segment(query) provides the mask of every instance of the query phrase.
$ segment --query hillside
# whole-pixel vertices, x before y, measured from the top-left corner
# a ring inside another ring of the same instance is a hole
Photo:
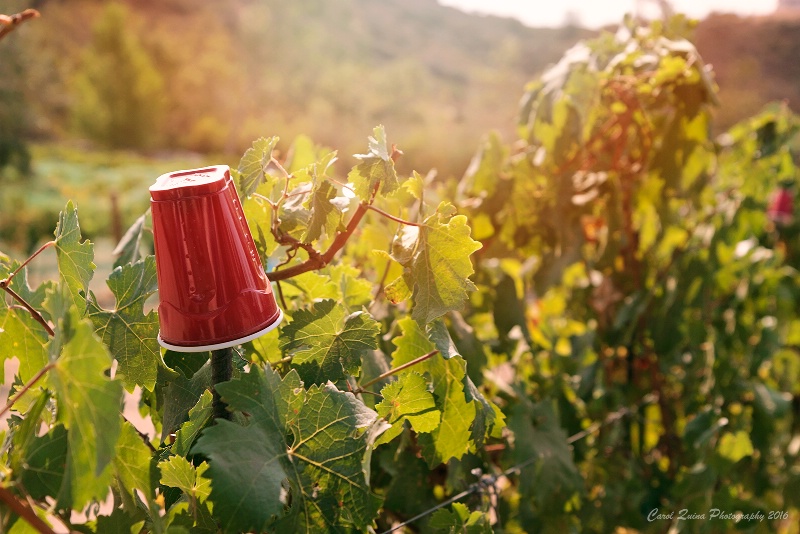
[[[746,18],[730,15],[712,14],[699,24],[696,31],[696,44],[704,60],[713,66],[720,91],[719,97],[721,104],[716,114],[716,130],[722,131],[737,121],[754,114],[768,102],[777,100],[786,101],[793,110],[800,110],[800,63],[797,59],[800,55],[800,19],[796,16],[781,16]]]
[[[4,134],[42,140],[88,140],[97,146],[218,153],[233,160],[259,135],[280,135],[284,147],[301,132],[348,155],[362,151],[365,137],[376,124],[385,124],[391,140],[405,150],[404,170],[438,168],[442,174],[460,175],[482,134],[494,128],[510,139],[522,86],[590,31],[576,28],[533,29],[511,19],[467,14],[429,0],[353,0],[286,2],[275,0],[230,0],[222,10],[217,2],[192,0],[32,0],[0,0],[0,12],[15,12],[32,5],[44,15],[0,44],[0,55],[11,59],[0,63],[0,119],[15,126]],[[731,15],[712,15],[698,25],[695,39],[705,61],[714,67],[722,104],[717,113],[717,132],[754,113],[771,100],[787,100],[794,109],[800,108],[800,20],[789,17],[742,18]],[[135,125],[94,124],[112,110],[129,109]],[[128,79],[145,80],[150,92],[131,88]],[[127,6],[114,25],[112,4]],[[138,108],[123,100],[126,92],[138,99]],[[111,63],[117,79],[107,77],[104,64]],[[114,96],[98,102],[101,91]]]
[[[257,136],[278,134],[287,142],[302,131],[323,143],[353,152],[363,151],[364,139],[374,125],[384,123],[390,136],[409,154],[407,162],[422,170],[435,166],[445,173],[460,174],[481,135],[493,128],[510,134],[522,85],[588,32],[577,29],[530,29],[511,19],[469,15],[429,0],[354,0],[287,2],[275,0],[235,0],[224,4],[181,0],[127,0],[123,24],[113,30],[107,2],[94,0],[33,1],[43,17],[17,31],[15,49],[23,53],[25,98],[32,112],[29,133],[39,139],[94,138],[96,143],[115,136],[92,134],[91,121],[104,114],[92,88],[111,82],[106,77],[91,79],[91,68],[110,59],[122,80],[133,63],[140,64],[152,86],[163,89],[146,100],[145,111],[158,114],[140,134],[125,134],[113,144],[238,154]],[[110,56],[99,46],[111,39],[101,33],[114,34],[136,61]],[[13,12],[32,2],[0,0],[0,12]],[[115,110],[128,106],[122,102],[109,106]],[[127,85],[108,92],[123,93]]]

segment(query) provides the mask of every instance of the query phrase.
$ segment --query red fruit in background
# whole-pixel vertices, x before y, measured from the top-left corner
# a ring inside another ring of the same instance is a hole
[[[774,193],[767,210],[768,217],[774,222],[785,225],[791,224],[793,220],[793,213],[794,197],[792,192],[786,188],[781,188]]]

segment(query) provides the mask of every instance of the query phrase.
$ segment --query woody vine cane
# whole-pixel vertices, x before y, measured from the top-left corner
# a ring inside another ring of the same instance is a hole
[[[227,165],[202,168],[163,174],[150,189],[159,295],[160,344],[169,350],[191,353],[211,351],[212,384],[216,385],[232,378],[232,347],[256,338],[277,327],[283,317],[259,258]],[[213,412],[215,418],[229,418],[229,412],[214,389]]]

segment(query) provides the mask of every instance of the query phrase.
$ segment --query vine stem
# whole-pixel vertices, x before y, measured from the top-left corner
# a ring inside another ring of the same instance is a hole
[[[391,214],[368,203],[367,208],[391,220],[399,223],[403,225],[421,227],[425,225],[422,223],[417,223],[405,220],[399,217],[395,216]]]
[[[274,271],[267,274],[269,280],[274,282],[288,279],[313,270],[318,270],[329,264],[337,253],[342,249],[354,232],[368,210],[368,203],[360,203],[353,216],[348,223],[344,231],[337,234],[327,251],[321,255],[311,256],[305,262],[295,265],[284,270]]]
[[[227,408],[227,404],[222,400],[216,389],[217,384],[231,380],[232,376],[233,362],[233,348],[225,348],[218,350],[211,351],[211,368],[213,389],[212,412],[214,418],[230,420],[231,415]]]
[[[55,366],[55,362],[50,362],[42,368],[15,394],[10,398],[2,410],[0,410],[0,417],[1,417],[12,408],[15,403],[30,389],[51,369]]]
[[[39,518],[30,506],[19,499],[10,491],[6,488],[0,487],[0,499],[8,505],[11,510],[23,519],[41,534],[56,534],[41,518]]]
[[[9,294],[23,307],[29,312],[34,319],[42,325],[50,336],[54,336],[54,332],[47,322],[46,322],[41,313],[36,310],[23,298],[10,287],[11,282],[15,276],[43,251],[52,246],[56,245],[56,242],[51,240],[40,247],[18,267],[4,279],[0,281],[0,289],[4,290]]]
[[[9,16],[0,14],[0,40],[16,28],[20,24],[30,19],[36,18],[40,17],[40,13],[34,9],[27,9],[19,13]]]
[[[382,380],[399,372],[429,359],[440,352],[439,350],[434,350],[426,354],[390,370],[383,373],[354,390],[353,393],[356,394],[364,393],[366,388]]]
[[[270,362],[270,367],[274,369],[275,368],[283,364],[289,363],[293,360],[293,356],[287,356],[283,358],[282,359],[275,362]]]
[[[44,327],[50,337],[53,337],[55,334],[52,328],[38,311],[33,308],[28,302],[8,286],[3,284],[5,281],[0,282],[0,287],[8,293],[28,311],[34,319]]]

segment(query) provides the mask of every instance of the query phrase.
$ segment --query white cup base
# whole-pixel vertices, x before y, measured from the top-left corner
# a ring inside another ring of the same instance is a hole
[[[175,345],[165,342],[161,337],[159,332],[157,339],[160,346],[173,351],[180,352],[193,353],[218,350],[235,346],[255,339],[275,329],[283,321],[283,312],[279,309],[279,314],[276,320],[264,329],[244,337],[230,341],[214,344],[198,346],[185,346]]]

